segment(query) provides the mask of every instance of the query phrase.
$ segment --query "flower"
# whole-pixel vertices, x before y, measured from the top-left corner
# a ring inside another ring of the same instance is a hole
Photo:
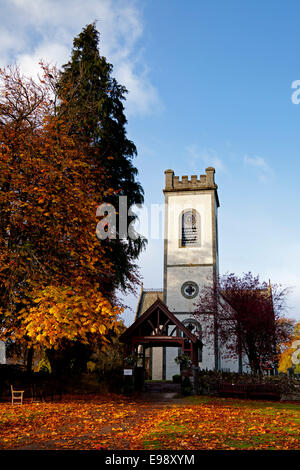
[[[190,358],[187,354],[180,354],[175,358],[175,362],[178,364],[179,364],[184,367],[191,367],[192,363],[191,359]]]

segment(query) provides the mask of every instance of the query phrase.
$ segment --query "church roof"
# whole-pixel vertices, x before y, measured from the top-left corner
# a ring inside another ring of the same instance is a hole
[[[142,284],[139,300],[137,307],[135,316],[135,320],[141,316],[157,299],[159,299],[163,301],[163,289],[144,289]]]

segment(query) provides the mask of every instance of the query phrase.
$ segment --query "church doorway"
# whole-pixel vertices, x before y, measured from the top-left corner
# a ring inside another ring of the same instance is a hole
[[[190,324],[186,326],[170,311],[161,299],[157,299],[120,337],[120,341],[124,343],[124,368],[126,369],[130,363],[134,364],[133,371],[137,388],[141,389],[145,379],[154,379],[159,371],[159,367],[163,367],[158,360],[157,352],[171,348],[177,348],[176,351],[180,350],[183,355],[189,358],[190,368],[198,368],[199,350],[202,346],[201,341],[194,330],[194,325]],[[151,354],[146,353],[150,350]]]

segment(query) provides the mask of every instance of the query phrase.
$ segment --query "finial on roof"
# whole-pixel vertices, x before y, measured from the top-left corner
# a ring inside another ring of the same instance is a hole
[[[269,278],[269,287],[268,287],[270,292],[272,292],[272,288],[271,281]]]

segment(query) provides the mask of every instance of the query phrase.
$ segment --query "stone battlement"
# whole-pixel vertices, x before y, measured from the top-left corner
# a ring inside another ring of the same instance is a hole
[[[175,191],[179,191],[205,189],[210,189],[217,190],[217,185],[215,184],[214,177],[215,169],[211,167],[207,167],[205,175],[200,175],[200,178],[198,179],[197,175],[192,175],[190,179],[186,175],[181,177],[181,181],[179,176],[174,176],[174,171],[170,169],[165,171],[165,187],[164,192]]]

